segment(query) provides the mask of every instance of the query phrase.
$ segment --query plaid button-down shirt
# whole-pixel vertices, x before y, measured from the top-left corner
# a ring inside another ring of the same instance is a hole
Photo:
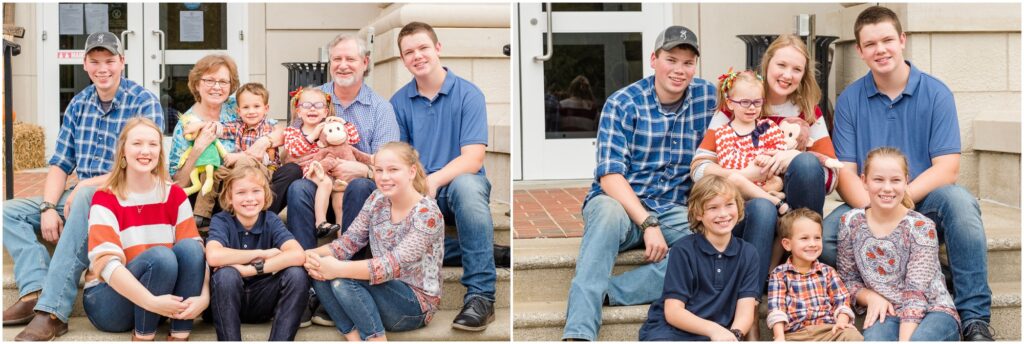
[[[164,123],[164,114],[158,97],[138,84],[122,77],[109,111],[103,112],[95,85],[90,85],[74,96],[65,111],[57,140],[54,154],[49,161],[49,165],[56,166],[68,174],[77,170],[77,175],[80,180],[108,173],[113,165],[113,159],[118,138],[127,121],[137,116],[149,118],[162,130]]]
[[[768,290],[768,303],[769,313],[766,319],[769,328],[780,321],[786,323],[786,333],[794,332],[811,325],[830,324],[836,324],[836,318],[840,313],[847,314],[852,322],[855,316],[850,306],[849,299],[850,295],[835,269],[818,261],[814,262],[810,270],[806,273],[799,273],[789,258],[786,263],[779,266],[771,273]]]
[[[602,111],[597,138],[597,166],[594,173],[595,179],[584,203],[602,192],[599,182],[602,176],[615,173],[623,175],[646,208],[660,214],[673,207],[686,205],[686,197],[693,182],[690,176],[690,163],[703,137],[717,106],[715,87],[704,80],[695,78],[690,83],[678,113],[667,113],[657,98],[654,87],[654,76],[650,76],[617,91],[608,98]]]
[[[329,81],[321,86],[321,90],[331,95],[336,117],[340,117],[355,125],[362,140],[353,146],[359,150],[368,154],[374,154],[383,144],[400,140],[400,132],[395,113],[391,103],[379,95],[364,83],[354,101],[346,109],[334,94],[334,81]],[[301,122],[294,121],[292,127],[301,127]]]
[[[241,118],[233,122],[223,123],[223,131],[220,138],[225,139],[231,139],[235,141],[237,152],[244,152],[258,139],[271,134],[277,121],[268,117],[253,127],[247,127]],[[276,158],[272,165],[277,165]]]

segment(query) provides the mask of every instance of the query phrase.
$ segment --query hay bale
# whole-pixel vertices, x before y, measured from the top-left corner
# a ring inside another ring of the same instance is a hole
[[[42,127],[37,125],[25,123],[18,121],[14,123],[13,132],[13,163],[14,171],[44,167],[46,166],[44,148],[45,150],[45,135]]]

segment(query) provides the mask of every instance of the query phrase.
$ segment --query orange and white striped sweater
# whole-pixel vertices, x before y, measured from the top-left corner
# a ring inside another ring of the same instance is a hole
[[[159,246],[171,247],[180,240],[201,240],[194,220],[191,206],[184,191],[174,183],[166,182],[144,194],[130,193],[126,199],[119,199],[112,193],[106,190],[98,190],[93,198],[89,216],[88,255],[91,267],[86,275],[86,289],[108,280],[116,267],[125,265],[150,247]]]

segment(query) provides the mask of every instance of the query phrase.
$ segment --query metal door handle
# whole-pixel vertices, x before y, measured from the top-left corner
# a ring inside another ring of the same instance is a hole
[[[124,45],[126,45],[126,35],[129,34],[134,34],[134,31],[132,30],[125,30],[120,34],[120,38],[122,46],[122,52],[123,50]]]
[[[160,52],[159,75],[160,75],[159,79],[153,81],[154,84],[161,84],[165,79],[164,68],[165,58],[166,40],[166,36],[164,32],[160,30],[154,30],[151,32],[155,35],[159,35],[161,39]]]
[[[552,21],[552,3],[546,3],[547,28],[546,35],[546,41],[547,53],[541,56],[535,56],[533,60],[542,62],[550,60],[553,54],[553,44]]]

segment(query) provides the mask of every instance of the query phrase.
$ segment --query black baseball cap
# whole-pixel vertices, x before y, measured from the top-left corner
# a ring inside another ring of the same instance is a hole
[[[660,33],[657,38],[655,45],[655,48],[667,51],[672,49],[681,45],[687,45],[693,48],[698,56],[700,56],[698,41],[697,36],[694,32],[687,28],[682,26],[670,26]]]

